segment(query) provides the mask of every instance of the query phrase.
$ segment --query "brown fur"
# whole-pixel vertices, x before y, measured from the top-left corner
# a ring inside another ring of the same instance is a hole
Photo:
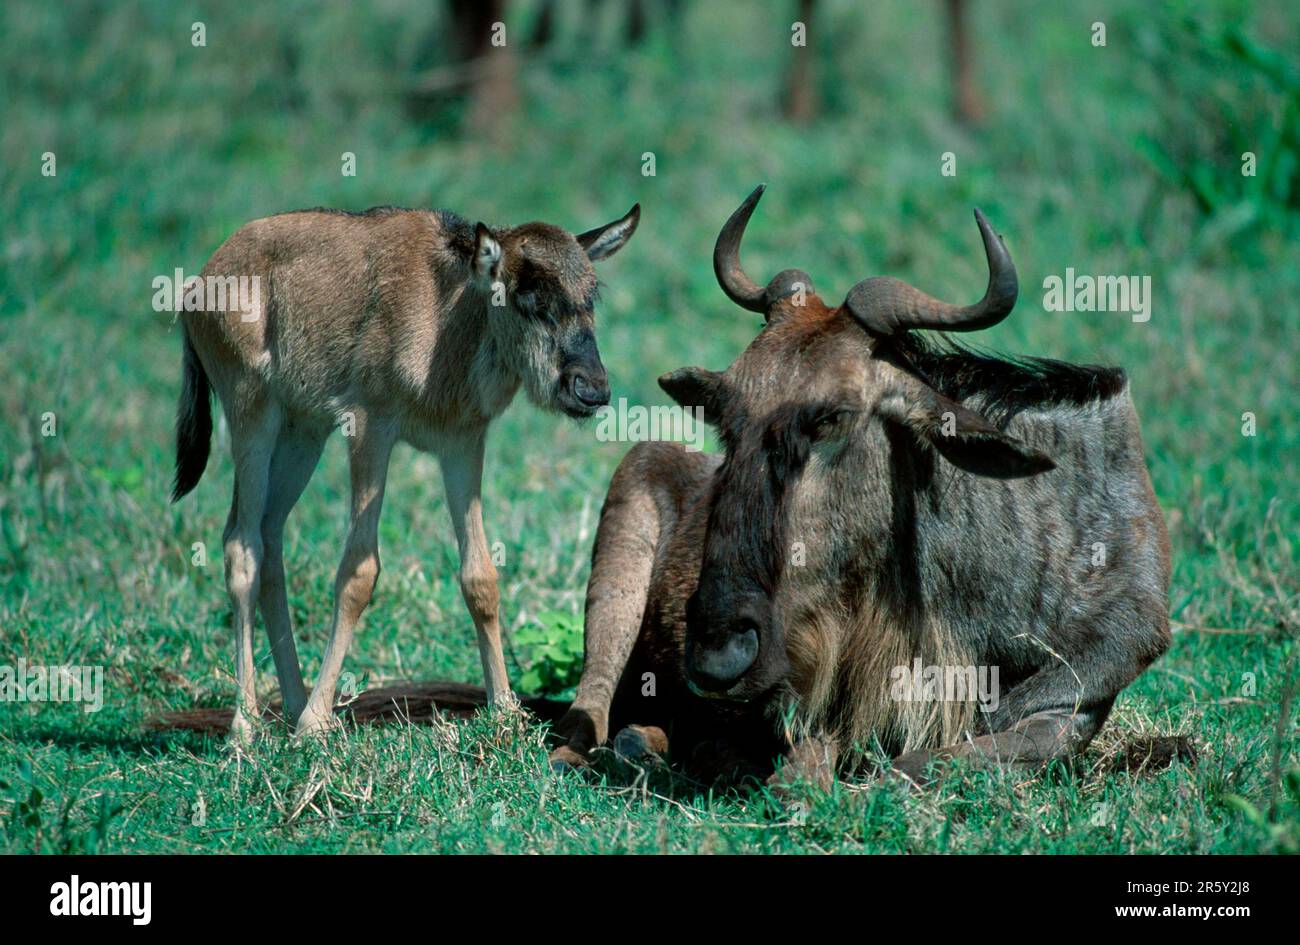
[[[766,327],[724,373],[684,367],[659,381],[682,406],[702,406],[724,442],[724,458],[699,457],[667,444],[636,445],[615,475],[597,536],[587,600],[587,664],[575,704],[556,727],[563,742],[555,760],[570,763],[626,724],[663,726],[685,760],[718,738],[760,753],[779,742],[797,778],[820,782],[808,759],[856,764],[862,752],[887,751],[897,773],[920,784],[932,762],[959,758],[1001,764],[1038,764],[1082,750],[1104,722],[1117,694],[1168,646],[1169,543],[1145,466],[1137,418],[1123,371],[1034,359],[1003,359],[917,341],[908,329],[985,327],[1007,316],[1018,287],[1007,247],[976,212],[991,272],[985,299],[966,308],[943,303],[898,280],[877,277],[859,284],[839,307],[826,306],[802,271],[785,270],[761,288],[739,268],[739,241],[761,188],[724,225],[713,260],[720,284],[733,302],[765,314]],[[909,701],[892,693],[893,673],[919,659],[924,667],[999,669],[999,704],[985,712],[970,698]],[[653,699],[638,690],[646,671],[659,680]]]
[[[227,580],[235,615],[240,706],[233,720],[234,735],[244,739],[258,714],[253,683],[252,624],[259,609],[267,625],[287,713],[304,735],[333,725],[334,689],[353,631],[372,597],[381,571],[377,531],[391,449],[399,440],[439,456],[461,559],[460,584],[476,629],[490,702],[511,699],[500,639],[497,580],[483,531],[480,488],[487,425],[509,405],[521,385],[534,404],[575,416],[589,416],[610,395],[594,337],[595,274],[591,263],[618,251],[636,229],[639,207],[626,217],[578,236],[542,222],[501,229],[470,225],[453,213],[380,208],[359,214],[317,210],[284,214],[248,223],[222,245],[203,268],[202,279],[252,278],[260,289],[243,309],[185,310],[184,384],[178,413],[176,499],[194,487],[208,459],[208,391],[216,391],[229,424],[235,463],[235,492],[224,538]],[[340,425],[348,438],[352,493],[350,526],[336,580],[333,629],[310,701],[302,684],[285,596],[282,551],[284,522],[316,466],[326,436]]]

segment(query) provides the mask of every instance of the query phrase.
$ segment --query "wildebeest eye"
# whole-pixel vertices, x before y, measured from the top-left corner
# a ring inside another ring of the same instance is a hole
[[[844,423],[855,411],[828,403],[815,403],[801,406],[780,408],[769,417],[764,426],[763,447],[769,459],[769,472],[778,483],[783,483],[802,469],[809,458],[812,448],[819,440],[837,436],[845,429]]]
[[[848,408],[826,405],[821,405],[810,409],[804,418],[801,430],[814,442],[841,434],[855,412]]]

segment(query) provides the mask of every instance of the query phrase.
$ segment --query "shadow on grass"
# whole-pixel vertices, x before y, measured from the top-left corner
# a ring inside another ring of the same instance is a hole
[[[187,731],[131,731],[126,723],[101,730],[77,730],[51,725],[24,726],[10,731],[3,737],[12,744],[29,746],[48,745],[72,751],[100,750],[139,755],[183,750],[197,755],[214,754],[224,749],[224,740],[207,733]]]

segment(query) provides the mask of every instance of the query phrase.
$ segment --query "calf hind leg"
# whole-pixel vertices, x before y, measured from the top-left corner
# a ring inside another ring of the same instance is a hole
[[[261,529],[264,553],[260,585],[260,607],[269,637],[281,693],[285,720],[295,725],[306,704],[306,695],[295,645],[287,599],[283,561],[283,542],[285,522],[316,468],[328,431],[308,430],[293,421],[287,421],[283,427],[271,461],[267,501]]]
[[[231,507],[223,537],[226,580],[234,617],[238,698],[231,731],[232,742],[243,745],[250,740],[259,717],[256,695],[253,634],[263,568],[264,546],[261,527],[267,500],[269,467],[280,423],[277,408],[264,402],[255,410],[250,410],[232,419],[231,430],[235,472],[235,483]]]

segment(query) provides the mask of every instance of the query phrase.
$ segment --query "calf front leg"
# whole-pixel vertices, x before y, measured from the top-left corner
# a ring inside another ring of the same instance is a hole
[[[440,455],[449,507],[458,544],[462,595],[474,622],[489,704],[514,702],[504,661],[500,629],[498,575],[490,554],[482,521],[481,482],[485,430],[477,435],[452,444]]]

